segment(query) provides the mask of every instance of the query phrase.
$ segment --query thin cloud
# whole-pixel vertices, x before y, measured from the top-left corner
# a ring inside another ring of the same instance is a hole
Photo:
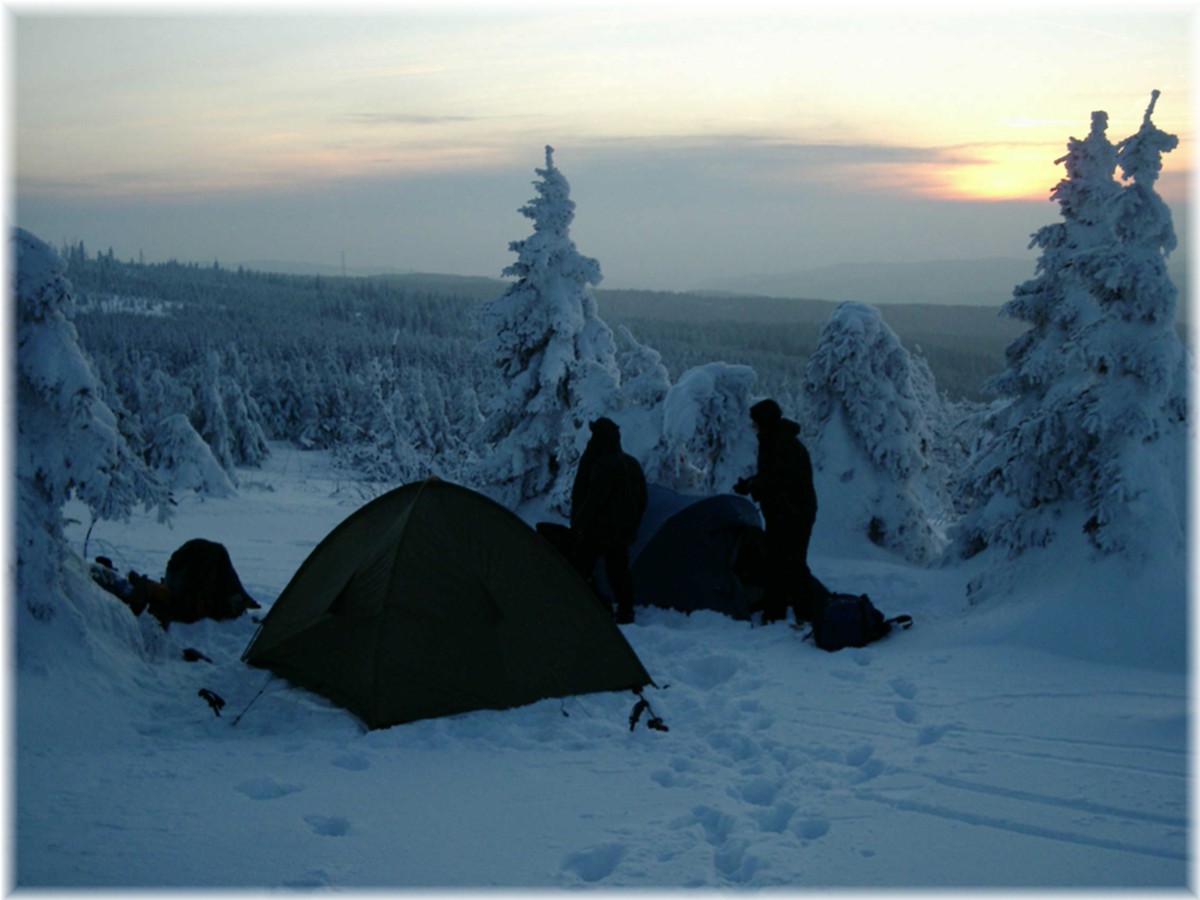
[[[575,149],[581,158],[600,161],[611,160],[626,162],[633,157],[643,162],[688,164],[718,163],[722,166],[738,166],[759,168],[765,164],[784,167],[843,166],[894,164],[920,165],[944,162],[950,148],[928,147],[880,143],[804,142],[784,137],[759,134],[731,134],[654,137],[610,138],[595,139]]]
[[[878,142],[799,141],[785,136],[739,134],[620,139],[587,143],[569,151],[580,166],[598,166],[611,171],[636,169],[643,180],[663,192],[680,182],[683,169],[706,177],[714,190],[720,183],[731,189],[739,185],[763,198],[778,190],[838,191],[843,194],[900,198],[928,197],[952,200],[1040,199],[1061,175],[1052,164],[1060,148],[1035,141],[981,142],[931,146]]]
[[[437,115],[406,113],[349,113],[338,117],[338,121],[367,125],[409,125],[424,126],[454,123],[465,123],[481,121],[482,117],[456,115]]]

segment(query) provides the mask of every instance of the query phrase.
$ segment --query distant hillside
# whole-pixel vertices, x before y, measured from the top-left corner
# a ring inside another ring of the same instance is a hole
[[[808,286],[814,291],[780,296],[723,289],[686,292],[599,288],[594,291],[602,318],[611,326],[627,325],[638,340],[660,351],[674,378],[688,367],[717,359],[744,362],[759,370],[764,390],[776,391],[784,384],[796,384],[821,330],[840,301],[873,302],[908,349],[921,352],[931,365],[940,389],[954,398],[985,399],[984,382],[1005,368],[1004,349],[1026,328],[1024,324],[1000,315],[1000,308],[1011,296],[1013,286],[1034,276],[1034,263],[999,259],[989,261],[829,267],[815,271],[830,279],[825,289],[814,279]],[[921,273],[939,287],[925,292],[942,299],[951,295],[948,286],[967,272],[991,273],[993,302],[953,303],[943,300],[880,302],[842,290],[839,296],[832,286],[835,276],[843,277],[842,286],[855,284],[853,277],[873,272],[880,282],[891,271],[897,297],[914,296],[900,288],[907,276],[912,281]],[[481,303],[501,295],[513,281],[494,277],[392,271],[368,276],[353,274],[348,280],[376,282],[413,295]],[[279,264],[271,272],[291,268],[294,275],[340,283],[343,279],[329,267]],[[1174,254],[1171,269],[1178,285],[1186,275],[1186,253]],[[1181,291],[1179,310],[1182,337],[1189,341],[1187,296]],[[997,285],[1014,275],[1003,292]]]
[[[397,274],[409,274],[414,271],[381,266],[355,267],[344,267],[336,265],[278,260],[245,260],[232,263],[227,267],[258,272],[305,276],[339,277],[343,275],[349,277],[368,277]]]
[[[756,294],[775,297],[811,297],[837,301],[852,300],[879,305],[904,304],[943,304],[998,307],[1009,299],[1015,286],[1033,277],[1037,271],[1035,259],[990,258],[988,259],[891,263],[840,264],[777,275],[750,275],[710,281],[698,286],[695,290]],[[1187,282],[1187,255],[1180,249],[1169,260],[1169,273],[1181,290]]]
[[[1010,297],[1014,285],[1031,277],[1034,271],[1034,261],[1005,258],[990,259],[892,263],[845,263],[775,275],[751,275],[708,281],[697,289],[760,294],[768,296],[817,297],[832,300],[852,300],[880,305],[902,303],[947,303],[957,305],[997,307]]]
[[[749,364],[759,372],[764,392],[778,392],[796,386],[820,333],[840,300],[704,292],[678,292],[598,288],[595,293],[601,318],[614,328],[625,324],[639,341],[658,350],[674,378],[692,366],[716,360]],[[908,349],[920,351],[930,363],[940,388],[954,398],[983,399],[983,382],[1004,369],[1004,349],[1024,329],[1022,324],[999,316],[1000,300],[995,305],[891,304],[882,307],[883,317]],[[500,295],[511,282],[489,278],[413,273],[382,276],[372,279],[409,292],[484,301]]]
[[[600,316],[612,326],[626,325],[639,341],[657,349],[675,377],[686,367],[717,359],[750,364],[759,371],[765,393],[794,388],[800,382],[804,365],[838,302],[829,300],[620,290],[596,290]],[[985,399],[983,387],[988,378],[1004,370],[1004,349],[1023,331],[1024,325],[999,315],[999,307],[922,304],[894,304],[880,307],[884,320],[897,333],[905,347],[925,355],[941,389],[953,398]]]
[[[656,307],[671,308],[683,297],[689,316],[700,316],[712,320],[749,315],[760,321],[793,317],[796,309],[789,302],[801,298],[828,302],[819,316],[822,323],[837,302],[851,300],[879,305],[940,305],[997,308],[1011,298],[1014,287],[1036,275],[1034,259],[993,258],[972,260],[890,263],[839,264],[780,275],[747,275],[706,282],[689,291],[677,292],[600,288],[596,295],[644,297],[650,308],[639,312],[657,315]],[[334,277],[342,276],[384,278],[408,289],[485,299],[501,294],[510,282],[493,277],[449,275],[383,267],[356,267],[342,271],[338,266],[280,261],[249,261],[239,264],[247,270],[309,276]],[[1180,292],[1180,320],[1187,318],[1188,259],[1183,246],[1169,258],[1168,269]],[[766,298],[789,301],[787,306],[765,302]],[[748,296],[758,298],[754,304],[745,303]]]

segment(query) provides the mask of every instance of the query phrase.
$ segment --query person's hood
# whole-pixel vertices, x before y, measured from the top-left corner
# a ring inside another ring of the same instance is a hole
[[[601,417],[590,424],[591,436],[589,443],[596,448],[604,450],[621,450],[619,425],[609,419]]]

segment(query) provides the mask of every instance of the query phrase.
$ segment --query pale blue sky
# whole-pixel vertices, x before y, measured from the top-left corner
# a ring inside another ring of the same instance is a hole
[[[1108,110],[1114,142],[1136,130],[1153,88],[1163,91],[1154,120],[1182,140],[1166,166],[1160,189],[1181,216],[1190,161],[1193,15],[1189,6],[988,5],[967,12],[946,4],[844,6],[837,14],[815,15],[808,5],[700,4],[396,4],[368,7],[369,15],[331,17],[327,7],[189,16],[151,7],[10,7],[15,222],[53,243],[82,239],[93,249],[112,246],[122,258],[222,260],[276,259],[393,267],[496,276],[511,259],[507,242],[526,236],[530,224],[519,215],[548,142],[578,204],[573,235],[581,252],[599,258],[608,285],[684,289],[727,274],[781,272],[840,262],[1023,256],[1031,232],[1058,214],[1047,198],[1068,138],[1086,134],[1092,109]]]

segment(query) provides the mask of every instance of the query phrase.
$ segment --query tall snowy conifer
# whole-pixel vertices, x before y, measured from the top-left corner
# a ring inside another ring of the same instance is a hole
[[[1152,188],[1164,154],[1178,143],[1151,122],[1156,92],[1138,133],[1115,147],[1106,139],[1107,114],[1094,112],[1089,138],[1069,141],[1065,177],[1051,194],[1059,203],[1064,221],[1038,230],[1031,245],[1042,247],[1036,279],[1019,286],[1002,312],[1032,325],[1007,351],[1008,369],[992,383],[1006,402],[986,428],[994,437],[975,454],[964,483],[971,509],[958,527],[959,550],[968,555],[990,546],[1004,547],[1010,557],[1051,542],[1060,529],[1083,530],[1101,553],[1182,543],[1184,514],[1178,487],[1184,474],[1186,362],[1175,328],[1176,290],[1167,276],[1165,259],[1176,243],[1169,211]],[[1118,164],[1130,183],[1123,186],[1113,178]]]
[[[620,407],[620,379],[612,330],[599,318],[591,288],[602,280],[599,263],[578,253],[569,233],[575,205],[569,196],[569,184],[553,163],[553,148],[546,146],[545,168],[536,170],[541,177],[534,184],[538,195],[519,211],[534,222],[534,234],[509,246],[518,257],[502,274],[518,278],[502,296],[485,304],[482,310],[483,352],[493,359],[500,386],[485,420],[483,438],[495,448],[481,463],[475,477],[509,507],[548,493],[552,508],[566,514],[575,467],[588,438],[588,423]]]
[[[806,366],[803,383],[804,403],[801,425],[817,471],[821,517],[842,519],[837,527],[849,529],[914,561],[928,561],[942,549],[942,541],[932,525],[948,511],[948,499],[942,492],[946,476],[933,451],[939,439],[932,425],[937,413],[930,405],[940,402],[928,366],[908,352],[874,306],[849,302],[839,304],[822,330],[817,345]]]
[[[52,618],[64,558],[69,554],[62,531],[62,506],[74,496],[86,504],[98,519],[125,518],[139,502],[165,516],[167,493],[140,458],[132,452],[120,433],[114,412],[100,399],[100,385],[93,368],[79,345],[73,319],[76,301],[70,284],[63,275],[64,263],[54,250],[29,232],[16,228],[11,237],[15,267],[17,369],[16,373],[17,591],[27,608],[38,618]]]
[[[1162,155],[1178,146],[1178,138],[1157,128],[1151,118],[1160,92],[1155,90],[1138,132],[1117,145],[1117,161],[1126,182],[1114,203],[1112,225],[1117,243],[1109,257],[1100,263],[1097,296],[1105,317],[1084,332],[1087,362],[1097,382],[1090,396],[1084,429],[1095,435],[1102,448],[1089,487],[1091,516],[1084,526],[1096,547],[1108,553],[1132,547],[1148,536],[1148,520],[1161,520],[1175,513],[1170,534],[1154,534],[1156,540],[1175,538],[1182,544],[1186,517],[1185,491],[1188,405],[1186,352],[1176,329],[1177,290],[1167,274],[1166,258],[1177,246],[1170,210],[1153,188],[1162,166]],[[1146,466],[1146,458],[1162,460],[1160,466]]]

